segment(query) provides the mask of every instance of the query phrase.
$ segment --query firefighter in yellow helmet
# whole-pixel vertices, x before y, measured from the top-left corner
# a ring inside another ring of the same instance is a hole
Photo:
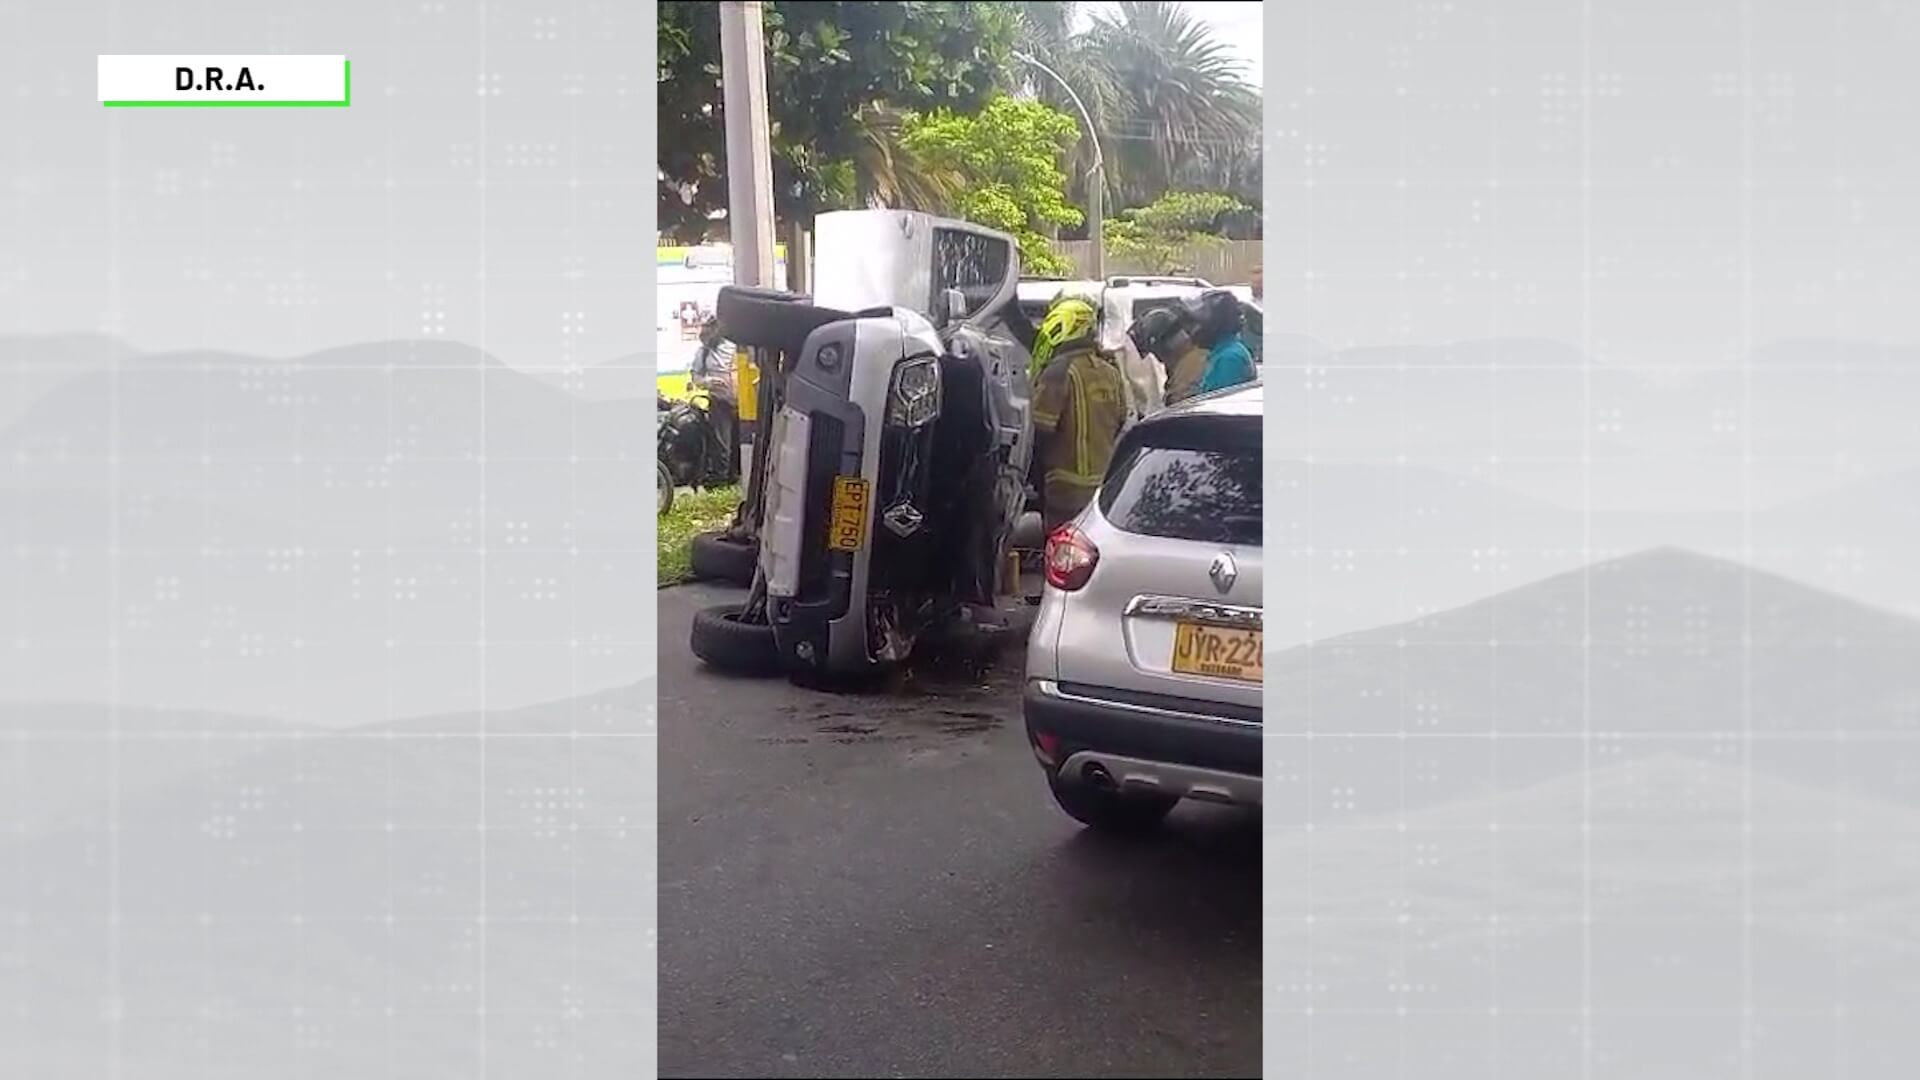
[[[1090,503],[1110,460],[1127,415],[1119,366],[1098,349],[1097,311],[1091,302],[1079,297],[1061,297],[1050,306],[1039,327],[1034,352],[1036,371],[1033,406],[1036,470],[1041,481],[1042,515],[1048,531],[1074,518]]]

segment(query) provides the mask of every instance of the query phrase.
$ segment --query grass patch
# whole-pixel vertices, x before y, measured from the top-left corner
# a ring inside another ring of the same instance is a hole
[[[677,494],[670,512],[658,519],[658,583],[661,587],[691,580],[690,541],[695,534],[726,527],[741,497],[739,487],[731,487],[693,491],[683,490]]]

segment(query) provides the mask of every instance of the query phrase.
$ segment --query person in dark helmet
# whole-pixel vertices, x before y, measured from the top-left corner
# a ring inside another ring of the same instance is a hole
[[[1198,392],[1206,393],[1253,381],[1259,377],[1251,353],[1241,337],[1244,317],[1238,298],[1226,290],[1209,290],[1190,303],[1197,327],[1194,335],[1197,344],[1207,350],[1207,361],[1204,373],[1199,381]]]
[[[1184,303],[1150,308],[1138,318],[1129,329],[1129,338],[1142,356],[1151,356],[1161,364],[1166,374],[1164,401],[1170,406],[1199,392],[1208,364],[1208,353],[1196,340],[1199,324],[1194,310]]]

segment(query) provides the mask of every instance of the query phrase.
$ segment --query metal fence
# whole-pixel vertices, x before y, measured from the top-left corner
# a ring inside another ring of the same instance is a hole
[[[1193,246],[1176,260],[1181,270],[1221,285],[1246,283],[1250,281],[1253,269],[1262,263],[1262,242],[1257,240],[1238,240]],[[1090,240],[1054,241],[1053,249],[1073,266],[1070,277],[1085,278],[1092,276],[1092,246]],[[1158,273],[1168,272],[1166,267],[1151,265],[1145,260],[1129,260],[1108,251],[1106,270],[1107,275]]]

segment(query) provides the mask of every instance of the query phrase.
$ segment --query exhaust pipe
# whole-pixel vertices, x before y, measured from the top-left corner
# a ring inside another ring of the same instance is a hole
[[[1082,780],[1100,790],[1111,791],[1117,789],[1117,783],[1105,766],[1097,762],[1091,762],[1082,767]]]

